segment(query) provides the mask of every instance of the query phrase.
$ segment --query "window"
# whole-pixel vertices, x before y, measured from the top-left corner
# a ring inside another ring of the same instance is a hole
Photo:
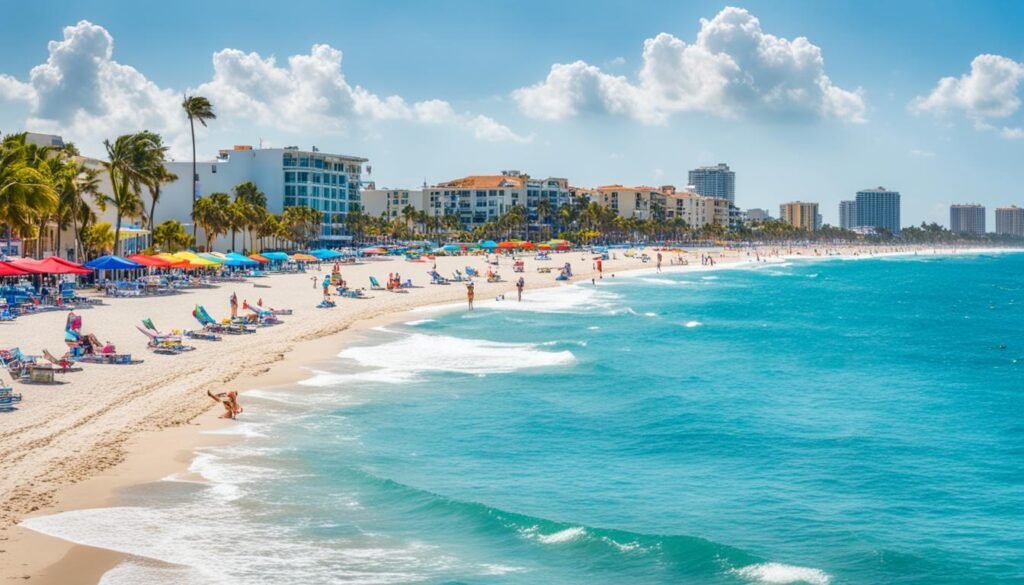
[[[322,175],[319,173],[312,173],[312,182],[317,184],[321,183]]]
[[[314,167],[318,169],[323,169],[324,167],[324,161],[321,159],[315,159],[314,162]]]
[[[290,196],[294,197],[296,193],[296,187],[293,185],[286,185],[285,188],[285,195],[286,197]]]
[[[305,185],[299,185],[298,188],[297,195],[300,197],[306,197],[308,193],[307,188]]]
[[[299,161],[299,167],[304,167],[308,168],[310,166],[309,162],[309,158],[300,158]]]
[[[304,183],[309,181],[309,173],[307,172],[301,172],[297,173],[297,181],[301,183]]]
[[[296,174],[295,172],[285,172],[284,177],[285,175],[285,182],[295,182]]]
[[[211,173],[216,175],[217,169],[216,165],[211,165]]]
[[[295,158],[291,156],[286,154],[283,158],[283,166],[287,167],[291,167],[295,166],[296,162]]]

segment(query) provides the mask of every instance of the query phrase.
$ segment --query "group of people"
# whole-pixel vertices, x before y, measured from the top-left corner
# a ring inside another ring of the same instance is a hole
[[[473,281],[471,280],[466,283],[468,310],[474,310],[475,287]],[[525,281],[524,277],[519,277],[515,285],[517,290],[517,300],[521,302],[524,289],[525,289]],[[503,294],[495,298],[499,301],[504,300],[504,294]]]

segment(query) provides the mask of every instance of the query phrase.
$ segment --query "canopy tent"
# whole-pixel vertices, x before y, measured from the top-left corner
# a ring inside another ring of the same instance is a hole
[[[85,267],[95,270],[129,270],[143,268],[142,264],[114,255],[107,255],[95,259],[85,263]]]
[[[291,260],[306,262],[315,262],[320,260],[317,257],[302,253],[296,253],[291,256]]]
[[[271,261],[270,259],[262,255],[258,254],[250,254],[248,257],[258,263],[262,264],[266,263],[270,263]]]
[[[309,252],[309,254],[316,257],[320,259],[326,260],[338,258],[343,256],[343,254],[339,252],[332,250],[322,248],[317,250]]]
[[[28,272],[40,274],[76,274],[80,275],[91,274],[93,271],[80,265],[53,256],[39,260],[24,258],[20,259],[14,262],[17,267]]]
[[[364,248],[360,250],[360,253],[364,255],[373,255],[386,254],[386,249],[379,247],[370,247],[368,248]]]
[[[491,250],[492,250],[498,247],[497,243],[491,240],[488,240],[481,243],[480,246],[486,249]]]
[[[213,267],[218,265],[218,263],[199,256],[191,252],[181,251],[172,255],[179,260],[185,260],[195,267]]]
[[[456,252],[460,251],[464,248],[456,244],[447,244],[442,247],[442,251],[451,252]]]
[[[9,276],[17,276],[29,274],[29,272],[11,263],[0,261],[0,277]]]
[[[234,261],[241,263],[240,265],[252,267],[259,266],[260,263],[254,259],[245,256],[234,252],[230,252],[225,255],[229,260]]]
[[[276,261],[281,262],[287,261],[290,257],[284,252],[264,252],[259,255],[272,261]]]

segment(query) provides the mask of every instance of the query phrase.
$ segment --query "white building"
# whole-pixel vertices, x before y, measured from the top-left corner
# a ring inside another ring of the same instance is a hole
[[[1006,235],[1020,237],[1024,237],[1024,209],[1016,206],[1002,208],[997,208],[995,212],[996,232],[999,235]]]
[[[310,245],[337,246],[348,240],[344,221],[350,205],[361,203],[360,179],[365,158],[319,152],[315,147],[310,150],[301,150],[296,147],[255,149],[250,146],[236,146],[229,150],[221,150],[216,160],[199,162],[197,166],[198,184],[197,192],[200,197],[219,192],[230,194],[237,184],[252,181],[267,196],[267,211],[277,214],[292,206],[307,206],[322,212],[324,217],[319,239]],[[191,226],[192,194],[192,161],[167,162],[168,169],[178,176],[178,180],[164,187],[156,214],[158,222],[173,219]],[[220,247],[231,245],[222,238],[215,242]]]
[[[984,235],[986,232],[986,210],[984,206],[977,204],[955,204],[950,206],[950,230],[955,233],[963,233],[975,235]]]
[[[560,207],[569,203],[573,197],[567,179],[552,177],[538,180],[518,171],[503,171],[500,175],[472,175],[440,183],[422,190],[425,209],[432,216],[457,215],[464,229],[471,229],[486,222],[495,220],[514,206],[524,206],[529,224],[536,225],[541,223],[539,211],[541,201],[548,201],[552,214]],[[543,221],[549,221],[551,217],[545,217]]]
[[[397,189],[374,189],[365,189],[361,191],[361,209],[367,215],[373,217],[384,217],[390,219],[402,217],[402,210],[411,205],[416,211],[424,211],[429,209],[429,201],[423,190]]]
[[[857,204],[855,200],[846,200],[840,201],[839,208],[839,227],[843,229],[851,229],[857,226]]]

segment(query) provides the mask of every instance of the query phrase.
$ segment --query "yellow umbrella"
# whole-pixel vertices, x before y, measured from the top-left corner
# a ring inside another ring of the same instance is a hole
[[[205,267],[218,266],[218,263],[201,257],[191,252],[181,251],[172,255],[181,260],[186,260],[192,264]]]
[[[305,261],[310,262],[319,261],[321,260],[311,255],[300,253],[296,253],[291,256],[291,259],[298,261]]]

